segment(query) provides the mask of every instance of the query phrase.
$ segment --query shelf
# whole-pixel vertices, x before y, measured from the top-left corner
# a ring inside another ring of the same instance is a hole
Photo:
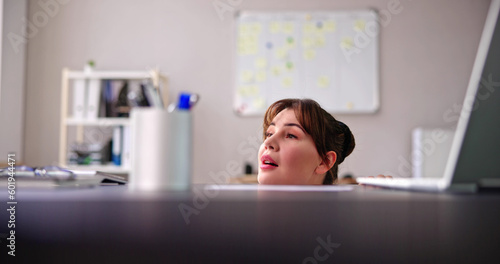
[[[152,84],[156,87],[162,87],[164,91],[162,100],[168,105],[168,99],[167,80],[166,76],[160,73],[158,69],[153,70],[125,71],[120,70],[116,71],[73,71],[63,67],[61,82],[61,97],[59,153],[59,164],[74,170],[82,170],[101,171],[110,173],[127,174],[130,172],[130,160],[126,159],[123,166],[117,166],[112,164],[102,165],[68,165],[68,142],[70,138],[75,142],[81,143],[85,143],[85,133],[88,133],[86,127],[106,127],[110,128],[122,126],[123,127],[131,127],[131,120],[127,117],[114,117],[110,118],[102,117],[95,117],[98,115],[89,115],[95,118],[73,117],[75,111],[70,111],[69,107],[71,100],[75,100],[75,93],[70,93],[77,83],[79,88],[83,88],[87,90],[87,98],[90,88],[90,83],[97,83],[93,80],[130,80],[139,81],[147,79],[152,81]],[[121,137],[122,145],[124,140],[130,140],[128,131],[127,136],[123,135]],[[128,157],[130,150],[122,148],[123,154]],[[103,92],[101,83],[99,93]],[[81,83],[86,83],[82,87]],[[95,88],[93,94],[95,95]]]
[[[147,71],[98,71],[89,73],[81,71],[68,71],[68,78],[71,79],[144,79],[151,78],[152,73]]]
[[[126,174],[130,172],[130,169],[121,166],[117,166],[112,164],[106,164],[104,165],[69,165],[63,166],[66,168],[70,170],[74,170],[93,171],[101,171],[109,173]]]
[[[75,126],[79,125],[88,126],[127,126],[131,123],[129,118],[107,118],[87,119],[83,119],[69,118],[65,121],[66,125]]]

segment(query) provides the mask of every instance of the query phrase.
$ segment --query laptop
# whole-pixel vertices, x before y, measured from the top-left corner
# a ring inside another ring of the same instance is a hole
[[[500,23],[499,19],[500,5],[500,0],[492,0],[485,23],[464,102],[445,168],[443,177],[437,178],[376,178],[358,177],[357,181],[362,184],[389,188],[422,191],[455,191],[474,192],[484,188],[500,188]]]

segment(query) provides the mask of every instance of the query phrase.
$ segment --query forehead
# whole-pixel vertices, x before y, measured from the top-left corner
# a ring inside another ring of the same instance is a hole
[[[296,116],[295,111],[292,109],[285,109],[279,113],[274,117],[272,122],[276,125],[281,125],[285,123],[299,123]]]

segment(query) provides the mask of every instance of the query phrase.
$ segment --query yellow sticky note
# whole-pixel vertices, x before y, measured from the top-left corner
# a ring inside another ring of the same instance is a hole
[[[284,77],[281,82],[282,87],[287,88],[291,87],[293,83],[293,81],[291,77]]]
[[[267,65],[267,60],[265,58],[261,57],[259,58],[257,58],[254,63],[255,67],[259,69],[265,69]]]
[[[254,43],[247,45],[246,48],[246,54],[249,55],[256,55],[258,52],[258,48],[257,44],[252,44]]]
[[[239,44],[238,47],[238,54],[241,55],[246,55],[246,46],[241,44]]]
[[[270,33],[271,33],[275,34],[280,32],[281,30],[281,23],[277,21],[272,21],[270,24],[269,29]]]
[[[294,26],[292,22],[285,22],[282,29],[283,33],[288,34],[292,34],[294,30]]]
[[[353,102],[347,102],[346,107],[347,109],[351,110],[355,107],[354,106]]]
[[[304,51],[304,59],[306,60],[310,60],[314,59],[316,55],[316,51],[312,49],[308,49]]]
[[[311,34],[315,33],[315,27],[314,23],[310,22],[307,22],[303,24],[303,33],[306,34]]]
[[[312,47],[313,45],[313,39],[310,37],[304,37],[302,40],[302,46],[307,49]]]
[[[324,26],[324,30],[327,32],[334,32],[336,29],[336,25],[335,21],[334,21],[328,20],[330,21],[325,21]]]
[[[288,49],[285,47],[279,47],[281,48],[277,48],[275,52],[275,57],[279,59],[284,59],[286,56],[288,52]]]
[[[254,22],[256,23],[251,23],[247,26],[249,27],[248,30],[253,34],[260,34],[262,30],[262,26],[261,23]]]
[[[329,85],[330,81],[328,77],[326,76],[320,76],[317,81],[317,83],[318,87],[323,88],[327,88]]]
[[[282,70],[280,66],[273,66],[271,70],[272,74],[275,76],[279,76],[281,74]]]
[[[266,107],[265,103],[265,99],[261,97],[257,98],[252,102],[253,107],[256,109],[265,109]]]
[[[254,75],[253,71],[247,70],[245,70],[241,72],[240,78],[241,82],[247,83],[253,81]]]
[[[251,85],[253,86],[249,86],[248,89],[249,89],[248,93],[250,96],[254,96],[258,95],[259,91],[259,87],[255,85]]]
[[[257,82],[262,82],[266,81],[267,77],[267,75],[265,71],[258,71],[255,78]]]
[[[354,42],[352,37],[348,36],[347,37],[343,37],[341,40],[340,46],[345,49],[349,50],[350,49],[354,46]]]
[[[354,30],[360,32],[365,30],[366,22],[366,21],[362,19],[359,19],[354,22]]]
[[[247,97],[254,96],[258,95],[259,91],[259,87],[255,85],[247,85],[239,87],[238,92],[239,95],[243,97]]]
[[[322,35],[317,35],[314,42],[315,45],[313,46],[318,47],[324,47],[326,42],[324,34],[320,34]]]
[[[246,86],[243,86],[239,87],[237,91],[238,92],[238,96],[239,95],[242,97],[247,97],[247,95],[248,97],[247,90]]]
[[[253,44],[258,42],[258,38],[255,34],[251,34],[247,36],[245,40],[247,41],[245,42],[251,43]]]
[[[239,34],[242,35],[247,35],[249,32],[249,28],[247,24],[240,24],[239,27]]]

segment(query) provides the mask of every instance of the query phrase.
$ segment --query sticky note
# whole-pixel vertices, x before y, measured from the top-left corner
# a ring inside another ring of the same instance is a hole
[[[275,57],[279,59],[284,59],[286,56],[288,52],[288,49],[285,47],[279,47],[281,48],[277,48],[275,52]]]
[[[347,109],[351,110],[355,107],[354,106],[353,102],[347,102],[346,106],[347,108]]]
[[[330,81],[328,77],[326,76],[322,76],[318,77],[317,83],[318,87],[323,88],[327,88],[329,85]]]
[[[324,26],[325,33],[326,32],[334,32],[336,29],[336,25],[335,21],[334,21],[328,20],[330,21],[325,21]]]
[[[285,22],[283,25],[282,29],[283,33],[288,34],[292,34],[294,30],[294,26],[292,22]]]
[[[325,46],[325,42],[326,42],[324,34],[320,34],[322,35],[317,35],[314,42],[314,46],[317,47],[323,47]]]
[[[256,74],[255,78],[257,82],[262,82],[266,81],[267,77],[267,75],[265,71],[258,71]]]
[[[256,55],[258,52],[258,48],[257,44],[250,44],[252,45],[247,45],[246,50],[246,55]]]
[[[259,94],[259,87],[255,85],[247,85],[239,87],[238,92],[239,95],[243,97],[246,97],[255,96]]]
[[[286,88],[290,88],[292,86],[293,82],[292,78],[290,77],[284,77],[281,82],[282,87]]]
[[[239,34],[241,35],[245,35],[249,33],[249,28],[247,24],[240,24],[239,27]]]
[[[316,33],[315,32],[315,27],[314,23],[310,22],[307,22],[303,24],[303,33],[308,34]]]
[[[366,21],[362,19],[359,19],[354,22],[354,30],[358,32],[364,31],[365,30],[366,22]]]
[[[279,76],[281,74],[282,70],[280,66],[273,66],[271,70],[272,74],[275,76]]]
[[[247,83],[253,81],[254,76],[253,71],[247,70],[245,70],[241,72],[240,78],[241,82]]]
[[[281,23],[277,21],[274,21],[270,23],[269,29],[270,33],[271,33],[275,34],[280,32],[281,30]]]
[[[348,36],[344,37],[341,40],[340,46],[345,49],[347,50],[351,49],[354,45],[354,42],[352,37]]]
[[[313,39],[310,37],[306,37],[302,39],[302,46],[307,49],[312,47],[313,45]]]
[[[258,95],[259,94],[259,90],[260,90],[258,86],[254,85],[253,85],[249,87],[249,95],[254,96]]]
[[[306,60],[310,60],[314,59],[316,55],[316,51],[312,49],[308,49],[304,51],[304,59]]]
[[[248,96],[246,86],[241,86],[243,87],[239,87],[237,91],[238,95],[243,96],[241,97],[246,97]]]
[[[256,109],[265,109],[266,107],[265,103],[265,99],[261,97],[257,98],[252,102],[253,107]]]
[[[253,34],[260,34],[262,30],[262,24],[260,23],[252,23],[251,26],[251,30]]]
[[[260,57],[256,59],[255,58],[254,66],[258,69],[265,69],[267,66],[267,61],[264,57]]]
[[[247,51],[246,50],[246,46],[242,45],[238,45],[238,54],[241,55],[246,55]]]

